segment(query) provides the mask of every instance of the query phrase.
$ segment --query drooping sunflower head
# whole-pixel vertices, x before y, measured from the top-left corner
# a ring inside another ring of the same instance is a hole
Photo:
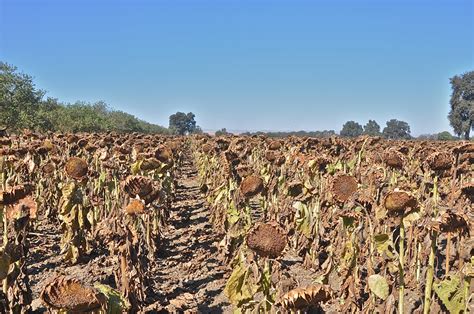
[[[404,158],[403,154],[396,150],[392,149],[391,149],[384,153],[383,159],[385,163],[388,167],[399,169],[402,169],[404,164]]]
[[[317,307],[321,303],[329,301],[332,297],[332,293],[331,288],[327,285],[322,285],[318,284],[302,288],[298,288],[291,290],[282,296],[281,303],[284,308],[288,310],[292,310],[296,311],[301,310],[306,310],[312,307]]]
[[[430,154],[426,160],[426,162],[430,169],[436,171],[444,170],[448,170],[452,167],[453,163],[453,156],[447,153],[441,152],[435,152],[431,154]]]
[[[284,230],[275,222],[271,222],[267,223],[260,223],[250,230],[247,236],[247,243],[248,247],[260,256],[263,257],[277,258],[281,255],[286,246],[287,236]]]
[[[342,203],[348,201],[354,194],[357,190],[358,186],[358,182],[356,178],[352,176],[343,174],[336,176],[333,180],[331,190],[334,197],[337,201]]]
[[[124,209],[127,214],[132,216],[135,215],[140,215],[145,213],[145,204],[142,200],[136,199],[132,199],[129,203]]]
[[[253,197],[259,194],[263,191],[264,185],[263,181],[259,176],[253,175],[249,175],[251,176],[248,176],[241,182],[240,189],[245,198],[249,198]]]
[[[151,178],[136,175],[127,177],[124,183],[124,191],[132,198],[138,196],[143,199],[153,192],[153,186]]]
[[[415,197],[404,191],[394,191],[387,194],[384,201],[384,205],[387,210],[389,215],[396,216],[402,215],[417,207],[417,201]]]
[[[81,313],[99,310],[105,305],[106,299],[104,295],[100,293],[94,288],[86,286],[76,279],[63,276],[58,276],[43,288],[40,298],[50,309],[59,310],[76,313]]]
[[[73,157],[69,158],[65,165],[65,170],[68,176],[73,179],[80,180],[84,179],[87,175],[88,171],[88,166],[86,161],[80,158],[76,157]]]

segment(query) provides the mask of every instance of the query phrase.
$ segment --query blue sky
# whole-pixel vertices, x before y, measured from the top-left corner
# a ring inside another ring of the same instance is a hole
[[[48,95],[67,102],[103,100],[115,108],[129,112],[145,120],[167,126],[169,115],[177,111],[194,112],[199,125],[206,129],[271,130],[313,130],[332,129],[339,131],[346,120],[355,120],[363,124],[369,119],[375,119],[383,126],[388,119],[395,118],[409,122],[413,134],[432,133],[450,129],[447,119],[450,92],[449,77],[474,69],[474,0],[366,0],[208,1],[190,0],[150,1],[0,0],[0,60],[5,61],[34,76],[37,86],[47,91]]]

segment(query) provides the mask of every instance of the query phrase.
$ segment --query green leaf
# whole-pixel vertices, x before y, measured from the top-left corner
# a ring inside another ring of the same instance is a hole
[[[464,296],[461,285],[461,279],[459,275],[448,277],[448,278],[433,285],[434,290],[439,298],[443,303],[446,307],[450,313],[455,313],[455,314],[463,312],[465,308],[465,301]]]
[[[143,160],[139,160],[135,162],[135,163],[131,165],[131,173],[134,175],[138,174],[140,172],[141,166],[143,162]]]
[[[378,297],[384,300],[388,297],[389,293],[389,286],[385,278],[380,275],[376,274],[375,275],[371,275],[368,279],[368,284],[371,291],[373,293]]]
[[[249,273],[249,268],[244,267],[243,263],[239,263],[234,269],[224,288],[224,292],[232,304],[238,306],[249,301],[253,299],[253,293],[248,281]]]
[[[120,292],[114,289],[109,286],[97,283],[93,286],[106,296],[107,300],[107,314],[120,314],[126,312],[130,307],[130,306],[126,299],[121,296]]]
[[[434,289],[439,298],[443,303],[446,307],[450,313],[459,313],[463,311],[465,302],[463,292],[462,294],[461,281],[459,275],[454,275],[456,276],[451,276],[444,280],[434,284]]]
[[[393,259],[397,256],[394,252],[394,246],[393,242],[388,234],[377,234],[379,235],[374,235],[374,240],[377,251],[379,254],[388,256],[391,259]]]
[[[307,206],[303,203],[299,201],[298,201],[293,204],[293,208],[297,209],[296,210],[295,219],[297,229],[301,232],[307,237],[309,238],[311,234],[311,228],[312,216],[310,211]]]

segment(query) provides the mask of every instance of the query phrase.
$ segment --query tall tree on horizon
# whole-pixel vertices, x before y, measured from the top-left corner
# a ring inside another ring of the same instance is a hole
[[[371,136],[377,136],[381,135],[380,130],[380,125],[374,120],[369,120],[365,126],[364,125],[364,130],[363,134]]]
[[[465,138],[463,139],[469,140],[470,136],[470,132],[474,127],[474,71],[470,71],[459,76],[457,75],[451,78],[450,80],[452,91],[450,102],[451,109],[448,115],[448,119],[456,134]]]

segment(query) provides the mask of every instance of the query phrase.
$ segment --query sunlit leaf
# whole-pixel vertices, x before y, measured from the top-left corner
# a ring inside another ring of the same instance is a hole
[[[448,277],[448,278],[433,285],[433,288],[439,298],[447,308],[449,312],[455,314],[463,312],[465,307],[465,302],[464,295],[462,290],[461,279],[459,275]]]
[[[378,297],[384,300],[388,297],[389,293],[389,286],[385,278],[380,275],[376,274],[375,275],[371,275],[368,279],[368,284],[371,291],[373,293]]]

